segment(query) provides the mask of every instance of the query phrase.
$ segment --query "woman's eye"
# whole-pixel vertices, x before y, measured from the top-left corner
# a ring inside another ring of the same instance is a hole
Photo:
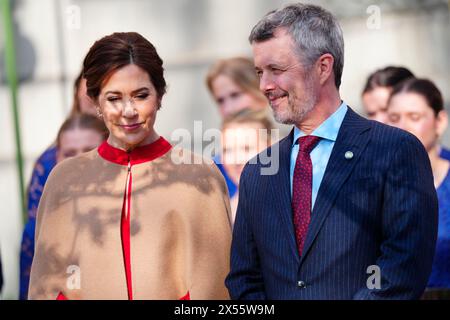
[[[136,97],[139,99],[145,99],[150,95],[148,94],[141,94]]]
[[[76,153],[75,151],[67,151],[69,152],[64,152],[63,155],[64,158],[68,158],[73,157],[77,154]]]
[[[388,118],[391,123],[397,123],[399,120],[399,116],[397,115],[389,115]]]
[[[118,97],[108,97],[107,100],[111,102],[114,102],[120,100],[120,98]]]
[[[232,92],[230,95],[230,97],[234,99],[239,97],[241,94],[240,92]]]

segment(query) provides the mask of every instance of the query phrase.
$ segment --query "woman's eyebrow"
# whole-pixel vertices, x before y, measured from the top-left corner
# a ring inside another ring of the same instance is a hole
[[[132,90],[132,94],[135,94],[142,91],[149,91],[149,88],[147,87],[142,87],[140,88],[133,91]]]

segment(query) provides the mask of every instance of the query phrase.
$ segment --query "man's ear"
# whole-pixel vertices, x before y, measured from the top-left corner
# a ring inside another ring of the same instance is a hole
[[[334,58],[331,54],[327,53],[320,56],[317,61],[317,69],[319,77],[320,83],[322,85],[326,83],[333,75]],[[334,78],[333,81],[334,83]]]

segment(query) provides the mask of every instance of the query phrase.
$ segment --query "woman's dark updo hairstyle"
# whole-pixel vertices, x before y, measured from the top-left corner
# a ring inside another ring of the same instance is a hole
[[[401,93],[414,93],[422,96],[426,101],[429,107],[433,109],[435,116],[437,116],[444,108],[444,104],[442,95],[440,91],[433,82],[427,79],[420,79],[412,78],[407,80],[400,83],[394,87],[389,100],[394,96]]]
[[[159,56],[154,46],[146,39],[138,33],[134,32],[128,32],[124,33],[114,33],[97,40],[90,49],[83,62],[83,76],[87,81],[87,95],[96,101],[101,91],[101,89],[112,73],[127,65],[134,64],[147,72],[157,92],[159,100],[161,100],[166,91],[166,82],[164,78],[164,74],[163,61]]]

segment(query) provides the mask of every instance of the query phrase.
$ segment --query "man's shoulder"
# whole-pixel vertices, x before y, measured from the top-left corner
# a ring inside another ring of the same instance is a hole
[[[415,136],[404,130],[382,123],[378,121],[372,120],[367,119],[360,115],[349,107],[349,112],[353,114],[349,117],[352,121],[346,123],[351,127],[356,122],[360,124],[369,129],[369,133],[372,137],[374,139],[378,141],[383,141],[394,142],[405,139],[410,140],[417,140]],[[342,124],[345,125],[346,121]]]
[[[357,114],[353,111],[352,119],[370,129],[366,131],[369,136],[369,142],[367,146],[366,153],[373,155],[376,154],[378,158],[386,158],[391,159],[397,155],[402,154],[408,149],[407,155],[411,152],[425,154],[427,154],[422,144],[416,136],[402,129],[395,127],[373,120],[367,119]],[[354,122],[346,124],[352,126]]]
[[[385,144],[387,146],[397,148],[406,143],[414,145],[417,147],[422,147],[422,144],[416,136],[402,129],[385,124],[372,120],[366,120],[371,122],[371,128],[372,126],[371,135],[372,135],[371,139],[372,143],[376,142]]]

